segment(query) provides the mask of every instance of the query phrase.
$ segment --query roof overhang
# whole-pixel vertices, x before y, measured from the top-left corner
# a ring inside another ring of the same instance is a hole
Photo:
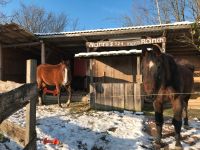
[[[170,48],[171,44],[174,50],[179,46],[183,46],[182,43],[177,44],[177,41],[174,40],[175,35],[177,36],[190,31],[192,23],[194,22],[188,22],[184,21],[186,22],[179,22],[168,24],[152,25],[140,26],[124,27],[120,28],[100,29],[94,30],[74,31],[70,32],[48,33],[35,33],[36,37],[37,37],[45,42],[50,44],[67,53],[70,52],[74,53],[74,54],[87,51],[86,44],[86,42],[111,41],[128,40],[137,40],[143,38],[149,38],[147,37],[155,38],[163,36],[167,36],[167,48],[172,49]],[[123,49],[127,49],[124,47],[120,48]],[[134,50],[134,47],[130,48]],[[106,49],[102,49],[103,51]]]
[[[81,53],[75,54],[75,57],[78,58],[87,58],[96,57],[115,56],[130,55],[137,55],[142,53],[142,50],[133,49],[131,50],[127,50],[111,51],[95,52]]]
[[[33,51],[31,52],[36,53],[39,55],[41,53],[39,52],[40,51],[36,52],[36,49],[40,49],[40,40],[32,33],[26,30],[22,27],[14,23],[10,23],[12,24],[0,24],[0,43],[2,46],[2,48],[16,49],[17,48],[28,51]]]

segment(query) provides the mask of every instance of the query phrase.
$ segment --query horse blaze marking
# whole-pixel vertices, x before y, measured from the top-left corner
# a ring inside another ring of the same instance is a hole
[[[68,81],[68,71],[65,67],[64,79],[63,84],[66,84]]]
[[[149,63],[149,69],[151,69],[154,65],[154,64],[151,60]]]

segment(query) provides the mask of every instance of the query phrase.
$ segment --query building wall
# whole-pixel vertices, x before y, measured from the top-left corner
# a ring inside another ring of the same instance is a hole
[[[113,83],[133,82],[135,82],[136,68],[136,57],[134,56],[112,56],[110,57],[104,57],[93,59],[93,64],[92,68],[93,72],[94,82]]]
[[[31,53],[28,51],[23,51],[19,49],[3,49],[3,80],[6,81],[6,80],[13,81],[20,83],[25,83],[26,81],[26,60],[29,59],[36,59],[36,56]]]

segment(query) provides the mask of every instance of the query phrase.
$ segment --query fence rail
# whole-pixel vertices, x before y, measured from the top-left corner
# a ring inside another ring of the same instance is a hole
[[[36,150],[36,137],[37,139],[35,127],[36,127],[36,102],[38,98],[38,93],[37,84],[35,83],[36,79],[36,68],[37,64],[36,60],[27,60],[27,69],[26,67],[27,72],[26,74],[27,80],[26,78],[27,83],[22,86],[8,92],[0,94],[0,130],[8,135],[12,138],[16,140],[16,142],[20,144],[26,148],[23,149],[28,150]],[[26,104],[25,124],[25,128],[20,127],[15,125],[7,120],[4,120],[18,110],[25,106]]]
[[[27,104],[28,104],[30,100],[35,99],[36,96],[37,98],[37,85],[33,83],[29,83],[31,84],[25,84],[22,86],[20,86],[20,87],[5,93],[1,93],[0,96],[0,123],[15,112],[23,107]]]

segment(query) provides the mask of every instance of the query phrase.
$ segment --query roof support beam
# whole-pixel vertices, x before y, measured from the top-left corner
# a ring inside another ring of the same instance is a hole
[[[10,48],[21,47],[34,46],[41,44],[40,42],[28,42],[30,43],[26,43],[12,44],[6,45],[2,45],[3,48]]]
[[[45,44],[42,40],[41,42],[41,64],[45,64],[45,59],[46,55],[45,50]]]

